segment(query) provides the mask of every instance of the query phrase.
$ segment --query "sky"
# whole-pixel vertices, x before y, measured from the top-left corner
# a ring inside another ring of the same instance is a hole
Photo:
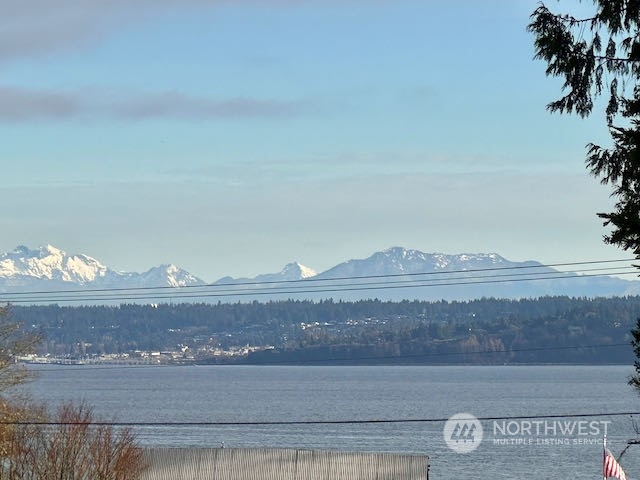
[[[394,246],[451,254],[495,252],[512,261],[537,260],[546,264],[628,258],[632,255],[602,242],[606,231],[596,213],[611,210],[609,191],[584,170],[585,144],[608,142],[603,113],[597,111],[587,119],[548,113],[544,105],[560,96],[561,80],[545,77],[543,61],[534,60],[533,37],[525,28],[539,0],[119,0],[96,2],[78,0],[4,0],[0,29],[0,152],[4,206],[0,221],[0,252],[9,252],[20,244],[35,248],[49,243],[71,254],[84,253],[117,270],[139,272],[170,262],[209,282],[224,276],[247,277],[278,271],[294,260],[319,271]],[[558,9],[577,3],[564,0],[549,5]]]

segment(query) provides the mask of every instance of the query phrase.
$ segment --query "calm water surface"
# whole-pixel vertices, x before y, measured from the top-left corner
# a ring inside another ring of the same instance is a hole
[[[598,414],[593,417],[561,419],[557,421],[609,422],[607,440],[614,453],[621,453],[628,439],[637,437],[629,415],[606,416],[607,413],[640,412],[640,398],[625,384],[632,367],[614,366],[504,366],[494,367],[444,366],[431,367],[415,366],[361,367],[220,366],[148,367],[37,366],[38,379],[27,387],[33,395],[55,404],[70,400],[88,402],[100,418],[120,422],[209,422],[387,420],[440,420],[399,423],[311,425],[141,426],[133,427],[143,446],[200,447],[273,447],[414,453],[430,455],[431,478],[601,478],[602,447],[599,435],[556,434],[543,436],[515,435],[525,443],[507,445],[493,443],[501,434],[494,435],[493,420],[483,420],[484,439],[475,451],[465,454],[455,453],[447,447],[443,437],[444,420],[456,413],[465,412],[481,417],[500,417],[577,414]],[[632,446],[621,459],[629,478],[640,478],[640,446]]]

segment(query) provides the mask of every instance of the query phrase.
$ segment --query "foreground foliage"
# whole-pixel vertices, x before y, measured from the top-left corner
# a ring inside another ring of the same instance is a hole
[[[611,146],[606,148],[591,142],[587,147],[586,163],[589,172],[603,183],[612,187],[611,196],[616,199],[614,212],[598,214],[613,231],[604,237],[606,242],[631,251],[640,259],[640,2],[636,0],[592,0],[593,9],[591,14],[579,17],[566,13],[555,13],[542,3],[533,13],[529,29],[535,36],[536,57],[547,62],[546,74],[563,78],[563,97],[547,105],[550,112],[575,113],[583,117],[590,115],[594,107],[594,100],[601,95],[607,97],[605,117],[611,138]],[[640,318],[631,334],[636,359],[635,374],[628,382],[640,391]]]
[[[0,431],[0,450],[3,460],[0,466],[0,480],[135,480],[139,478],[146,467],[142,451],[136,444],[134,437],[130,431],[126,429],[116,432],[111,425],[94,422],[92,409],[84,405],[75,406],[71,404],[62,405],[54,415],[49,415],[44,407],[14,405],[5,402],[0,413],[2,424]]]
[[[605,237],[605,241],[631,251],[640,259],[640,2],[633,0],[594,0],[592,13],[578,18],[568,13],[555,13],[542,3],[533,13],[529,29],[535,36],[536,57],[547,62],[546,75],[561,77],[564,81],[562,97],[548,105],[550,111],[564,113],[575,113],[583,117],[591,114],[597,97],[606,96],[605,120],[611,136],[612,146],[608,149],[591,142],[587,147],[586,163],[589,172],[603,183],[612,186],[612,195],[617,201],[614,212],[598,214],[613,231]]]
[[[20,324],[12,319],[11,312],[8,306],[0,306],[0,395],[13,387],[21,384],[28,380],[30,376],[30,372],[23,367],[15,363],[14,358],[32,352],[41,341],[41,337],[38,331],[26,331],[21,328]]]
[[[17,394],[13,388],[23,383],[31,377],[29,371],[15,363],[15,357],[30,353],[40,341],[39,333],[26,331],[13,321],[8,307],[0,307],[0,480],[137,480],[146,467],[141,449],[137,445],[131,431],[127,429],[115,431],[113,425],[95,422],[92,409],[83,404],[78,405],[64,404],[52,415],[45,407],[34,403]]]

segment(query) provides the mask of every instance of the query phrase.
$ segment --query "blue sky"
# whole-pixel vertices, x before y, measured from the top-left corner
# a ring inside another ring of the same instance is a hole
[[[21,243],[33,248],[49,243],[70,253],[86,253],[119,270],[142,271],[162,263],[174,263],[206,280],[279,271],[288,262],[297,261],[319,270],[396,245],[428,252],[461,253],[496,252],[513,261],[534,259],[547,263],[628,258],[628,254],[601,243],[605,231],[595,213],[612,207],[608,192],[584,170],[584,145],[608,140],[601,112],[586,120],[546,113],[545,105],[559,94],[560,81],[544,77],[544,63],[533,60],[532,38],[525,26],[538,1],[520,0],[368,0],[190,0],[86,2],[79,0],[4,0],[0,32],[0,152],[3,168],[0,251],[9,251]],[[576,3],[560,1],[555,8]]]

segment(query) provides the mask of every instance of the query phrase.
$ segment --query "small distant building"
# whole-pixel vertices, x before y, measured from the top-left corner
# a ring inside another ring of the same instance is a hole
[[[422,455],[321,451],[288,449],[215,448],[152,448],[144,451],[149,467],[140,480],[330,480],[428,480],[428,456]]]

